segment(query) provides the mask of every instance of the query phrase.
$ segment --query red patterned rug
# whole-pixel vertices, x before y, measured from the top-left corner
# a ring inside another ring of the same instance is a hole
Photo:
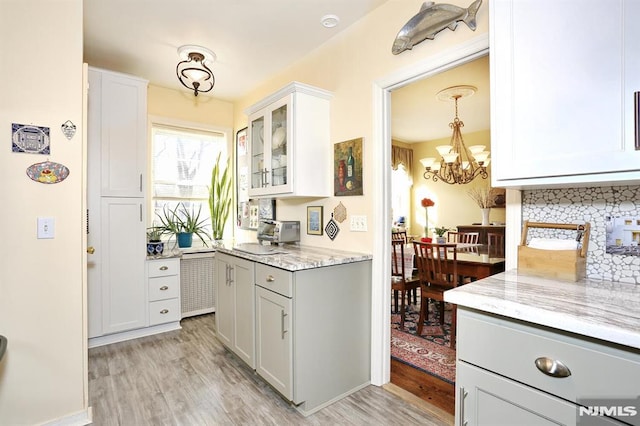
[[[419,314],[419,306],[409,305],[405,320],[405,329],[400,331],[399,322],[400,318],[399,314],[392,314],[391,337],[391,357],[399,361],[439,378],[451,384],[455,383],[455,350],[451,349],[449,345],[450,318],[451,314],[449,305],[445,311],[445,323],[442,327],[439,322],[439,316],[433,303],[429,310],[430,314],[429,322],[425,322],[421,336],[417,336],[416,330]]]

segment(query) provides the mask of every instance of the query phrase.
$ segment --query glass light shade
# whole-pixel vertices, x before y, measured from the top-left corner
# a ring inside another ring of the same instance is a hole
[[[453,147],[450,145],[442,145],[440,146],[436,146],[436,150],[438,151],[440,155],[444,157],[444,155],[449,153],[452,149]]]
[[[425,168],[430,168],[435,161],[435,158],[430,157],[428,158],[424,158],[420,160],[420,161]]]
[[[477,162],[485,162],[489,156],[491,152],[487,151],[484,151],[474,154],[474,157]]]
[[[488,167],[489,164],[491,160],[490,158],[489,158],[485,160],[482,166],[483,167]]]
[[[192,81],[201,81],[207,78],[209,75],[206,71],[198,69],[193,68],[189,68],[182,71],[183,76],[184,75]]]
[[[472,145],[474,146],[469,146],[469,151],[474,155],[477,153],[484,151],[485,147],[484,145]]]
[[[469,163],[470,165],[469,161],[463,161],[462,164],[462,169],[465,170],[469,168]]]
[[[436,171],[436,172],[440,170],[441,168],[441,163],[438,162],[438,163],[433,164],[431,168],[432,171]]]
[[[455,153],[448,153],[443,155],[443,156],[445,163],[450,164],[456,161],[457,158],[459,154],[454,152]]]

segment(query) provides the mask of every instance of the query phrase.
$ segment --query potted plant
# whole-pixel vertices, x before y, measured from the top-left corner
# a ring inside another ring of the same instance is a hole
[[[449,229],[445,227],[437,227],[433,229],[437,236],[436,241],[438,244],[442,244],[446,243],[446,241],[444,237],[444,234],[449,231]]]
[[[222,240],[225,225],[229,216],[232,198],[231,195],[231,188],[230,165],[228,158],[224,172],[221,172],[220,165],[220,161],[221,153],[219,153],[212,171],[211,180],[211,185],[209,188],[209,206],[211,218],[212,232],[213,241],[218,241]]]
[[[157,256],[162,254],[164,249],[164,244],[161,240],[162,235],[165,233],[165,227],[155,225],[147,228],[147,254],[151,256]]]
[[[194,234],[198,236],[205,246],[208,246],[204,238],[207,237],[204,219],[200,220],[201,209],[200,205],[196,213],[193,208],[187,209],[183,203],[179,203],[173,210],[166,206],[163,208],[162,215],[158,215],[165,233],[170,233],[175,235],[178,243],[178,247],[183,248],[191,247]]]

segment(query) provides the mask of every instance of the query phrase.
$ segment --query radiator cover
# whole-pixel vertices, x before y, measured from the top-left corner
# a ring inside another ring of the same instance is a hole
[[[214,252],[208,252],[206,253],[195,253],[183,254],[180,264],[181,302],[181,318],[215,312],[214,287]]]

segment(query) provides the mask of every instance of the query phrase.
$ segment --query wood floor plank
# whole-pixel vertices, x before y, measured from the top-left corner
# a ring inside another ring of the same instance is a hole
[[[242,362],[222,346],[215,336],[214,315],[210,314],[182,320],[182,329],[161,334],[95,348],[89,349],[89,398],[93,413],[94,425],[105,426],[183,425],[187,426],[214,425],[419,425],[444,426],[450,423],[377,386],[369,386],[307,417],[303,416]]]

